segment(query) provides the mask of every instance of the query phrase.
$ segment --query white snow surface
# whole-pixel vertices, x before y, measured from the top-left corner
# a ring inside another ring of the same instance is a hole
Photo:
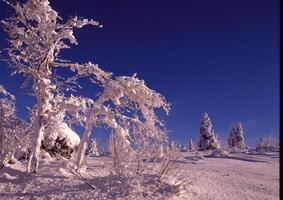
[[[183,152],[182,164],[189,173],[188,180],[192,181],[185,192],[179,196],[165,197],[158,195],[152,187],[149,187],[147,192],[150,196],[139,198],[130,196],[128,199],[146,199],[157,200],[166,199],[179,200],[183,199],[198,200],[238,200],[242,199],[275,200],[279,199],[279,156],[278,152],[253,155],[241,153],[230,154],[226,157],[212,157],[207,154],[199,153],[203,155],[204,159],[196,161],[194,158],[195,153],[189,152]],[[42,160],[38,174],[26,174],[24,165],[20,162],[6,167],[0,170],[0,199],[8,200],[19,199],[91,199],[99,200],[108,199],[124,199],[118,197],[116,192],[115,181],[111,187],[105,183],[101,177],[108,173],[105,169],[105,157],[90,157],[87,163],[89,171],[80,178],[70,172],[70,166],[61,161],[51,160]],[[94,188],[92,188],[86,183],[90,183]]]

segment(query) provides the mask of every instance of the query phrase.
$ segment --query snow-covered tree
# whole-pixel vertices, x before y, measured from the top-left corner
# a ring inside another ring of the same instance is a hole
[[[247,147],[246,146],[244,143],[244,134],[243,130],[242,123],[238,122],[239,123],[233,123],[231,126],[230,132],[228,138],[228,147],[232,149],[239,150],[243,150]]]
[[[0,99],[0,168],[2,168],[11,158],[15,153],[21,147],[22,141],[24,144],[25,136],[24,131],[24,127],[23,123],[20,119],[15,116],[15,97],[4,89],[4,87],[0,85],[0,95],[5,96],[1,98]]]
[[[33,166],[33,172],[37,170],[41,143],[44,136],[46,126],[48,122],[48,115],[52,107],[52,100],[60,88],[64,89],[64,84],[60,84],[58,77],[53,75],[54,71],[52,68],[65,67],[70,67],[67,61],[59,58],[59,54],[62,49],[69,48],[69,44],[78,44],[73,34],[74,28],[80,28],[88,24],[97,26],[100,24],[93,20],[83,19],[76,17],[70,17],[65,23],[61,18],[56,11],[51,8],[48,0],[27,0],[24,4],[18,3],[15,5],[8,3],[14,9],[15,13],[12,17],[2,20],[2,25],[9,38],[10,47],[6,49],[6,60],[9,64],[15,73],[22,73],[26,79],[26,83],[32,80],[32,86],[34,94],[37,100],[36,106],[37,114],[32,127],[33,141],[32,153],[30,163],[33,161],[34,165],[29,167],[29,172]],[[76,75],[66,80],[65,83],[72,84],[77,77],[87,74],[91,74],[95,71],[99,70],[98,66],[91,63],[85,64],[76,64],[72,65],[72,70],[77,71]]]
[[[195,151],[195,146],[193,142],[192,137],[189,141],[188,146],[188,151],[192,152]]]
[[[162,140],[167,139],[164,122],[160,121],[154,111],[158,108],[163,108],[166,112],[168,114],[170,108],[164,97],[155,91],[148,88],[143,80],[139,80],[135,74],[132,76],[126,76],[114,77],[110,76],[99,80],[103,90],[99,97],[94,103],[88,114],[85,131],[78,152],[77,166],[79,167],[82,163],[84,159],[84,153],[86,149],[88,140],[94,125],[105,127],[105,125],[115,130],[116,134],[120,135],[125,138],[128,144],[135,143],[137,136],[143,134],[147,139]]]
[[[212,124],[209,117],[207,113],[204,113],[201,120],[200,131],[200,138],[198,144],[199,150],[217,149],[220,147],[218,142],[214,133],[214,128],[213,130]]]
[[[71,121],[78,123],[85,128],[84,133],[79,146],[78,152],[77,167],[82,164],[89,137],[92,130],[93,126],[107,126],[113,129],[130,143],[134,141],[134,135],[143,134],[149,138],[166,139],[165,129],[163,122],[158,119],[154,112],[158,108],[163,108],[167,113],[169,110],[169,105],[163,96],[147,87],[143,81],[133,76],[112,77],[112,73],[105,72],[96,65],[90,62],[83,64],[69,62],[60,58],[60,53],[62,49],[70,48],[70,44],[78,44],[73,32],[77,28],[81,28],[86,25],[92,25],[102,27],[96,20],[79,18],[77,16],[71,17],[66,21],[61,18],[56,11],[51,8],[48,0],[28,0],[24,4],[18,3],[15,5],[8,3],[14,9],[15,13],[12,17],[2,20],[2,26],[8,35],[10,47],[6,49],[6,59],[14,73],[21,73],[26,79],[24,85],[32,84],[32,89],[37,101],[35,105],[30,127],[30,131],[33,136],[33,140],[28,170],[36,172],[38,168],[40,147],[44,138],[50,138],[51,131],[55,127],[65,122],[69,116]],[[67,97],[65,91],[73,91],[77,88],[77,84],[76,80],[82,77],[89,77],[94,84],[101,86],[103,91],[92,100],[81,97]],[[59,67],[67,68],[73,71],[73,75],[70,77],[60,76],[57,72]]]
[[[97,143],[95,138],[92,138],[91,141],[88,146],[86,151],[86,155],[91,156],[99,156],[99,153],[97,147]]]

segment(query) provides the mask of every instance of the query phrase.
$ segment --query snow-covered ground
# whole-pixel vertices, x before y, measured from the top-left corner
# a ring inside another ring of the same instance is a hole
[[[252,155],[236,153],[232,154],[225,158],[219,158],[204,156],[203,160],[195,160],[193,153],[183,153],[182,165],[188,172],[188,179],[193,182],[188,186],[188,191],[178,196],[172,197],[161,197],[160,192],[149,186],[150,194],[149,199],[172,199],[177,200],[181,199],[216,200],[239,200],[250,199],[265,200],[279,199],[279,153],[271,153]],[[106,162],[104,157],[93,157],[88,160],[88,173],[81,177],[74,174],[69,171],[70,167],[64,163],[57,161],[42,161],[39,171],[37,175],[32,174],[28,175],[25,172],[25,167],[19,163],[6,167],[0,171],[0,199],[78,199],[95,199],[99,200],[106,199],[119,199],[119,188],[115,188],[115,179],[112,183],[101,177],[106,174],[105,167]]]

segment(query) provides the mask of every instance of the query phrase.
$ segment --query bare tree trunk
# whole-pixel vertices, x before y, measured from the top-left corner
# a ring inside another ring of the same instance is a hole
[[[42,69],[39,68],[39,70],[37,76],[34,80],[33,89],[35,93],[36,99],[37,97],[37,115],[33,125],[33,133],[32,152],[28,163],[27,170],[29,172],[33,171],[31,172],[37,173],[38,168],[39,164],[39,156],[41,144],[42,140],[44,136],[45,123],[46,123],[44,118],[48,113],[51,106],[50,103],[50,98],[52,94],[50,90],[50,82],[51,84],[50,78],[51,72],[49,68],[49,60],[48,55],[45,60],[41,63],[44,65]]]
[[[87,146],[88,142],[92,129],[92,125],[91,123],[87,123],[86,126],[83,136],[80,142],[78,151],[77,160],[77,168],[80,168],[82,166],[84,159],[85,155],[86,157],[85,153]]]
[[[39,164],[39,156],[41,144],[44,134],[44,125],[42,121],[43,116],[38,116],[38,118],[39,119],[35,120],[34,134],[32,144],[32,152],[29,159],[27,170],[29,172],[33,171],[31,172],[37,173],[38,168]]]

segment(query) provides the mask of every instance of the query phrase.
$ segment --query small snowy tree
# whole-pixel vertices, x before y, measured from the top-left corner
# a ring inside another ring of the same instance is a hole
[[[200,131],[200,138],[198,144],[199,150],[217,149],[220,147],[218,142],[214,133],[214,128],[213,130],[212,124],[209,117],[207,113],[204,113],[201,120]]]
[[[195,148],[192,138],[189,140],[188,147],[188,151],[192,152],[195,151]]]
[[[246,147],[246,145],[244,143],[244,134],[243,130],[242,123],[238,122],[239,123],[233,123],[231,126],[230,132],[228,138],[228,147],[235,150],[239,150],[240,151],[245,149]]]
[[[96,138],[92,138],[92,139],[88,146],[86,151],[86,155],[91,156],[99,156],[99,153],[97,147],[97,143],[95,139]]]
[[[20,119],[15,116],[15,97],[4,89],[4,87],[0,85],[0,95],[4,95],[4,97],[0,99],[0,168],[2,168],[12,157],[19,148],[21,148],[21,145],[25,138],[24,132],[24,128],[23,123]]]
[[[158,140],[162,141],[167,139],[165,125],[156,115],[154,111],[158,108],[162,108],[168,113],[170,109],[170,105],[163,96],[147,87],[144,81],[137,78],[135,73],[133,76],[127,76],[113,77],[111,76],[99,79],[98,80],[103,88],[103,90],[99,97],[94,103],[87,115],[85,132],[79,147],[78,154],[77,166],[80,167],[84,159],[84,153],[86,149],[88,140],[92,130],[93,126],[99,126],[104,127],[106,125],[117,132],[115,133],[125,138],[129,146],[132,143],[138,146],[137,138],[141,135],[150,140]]]

